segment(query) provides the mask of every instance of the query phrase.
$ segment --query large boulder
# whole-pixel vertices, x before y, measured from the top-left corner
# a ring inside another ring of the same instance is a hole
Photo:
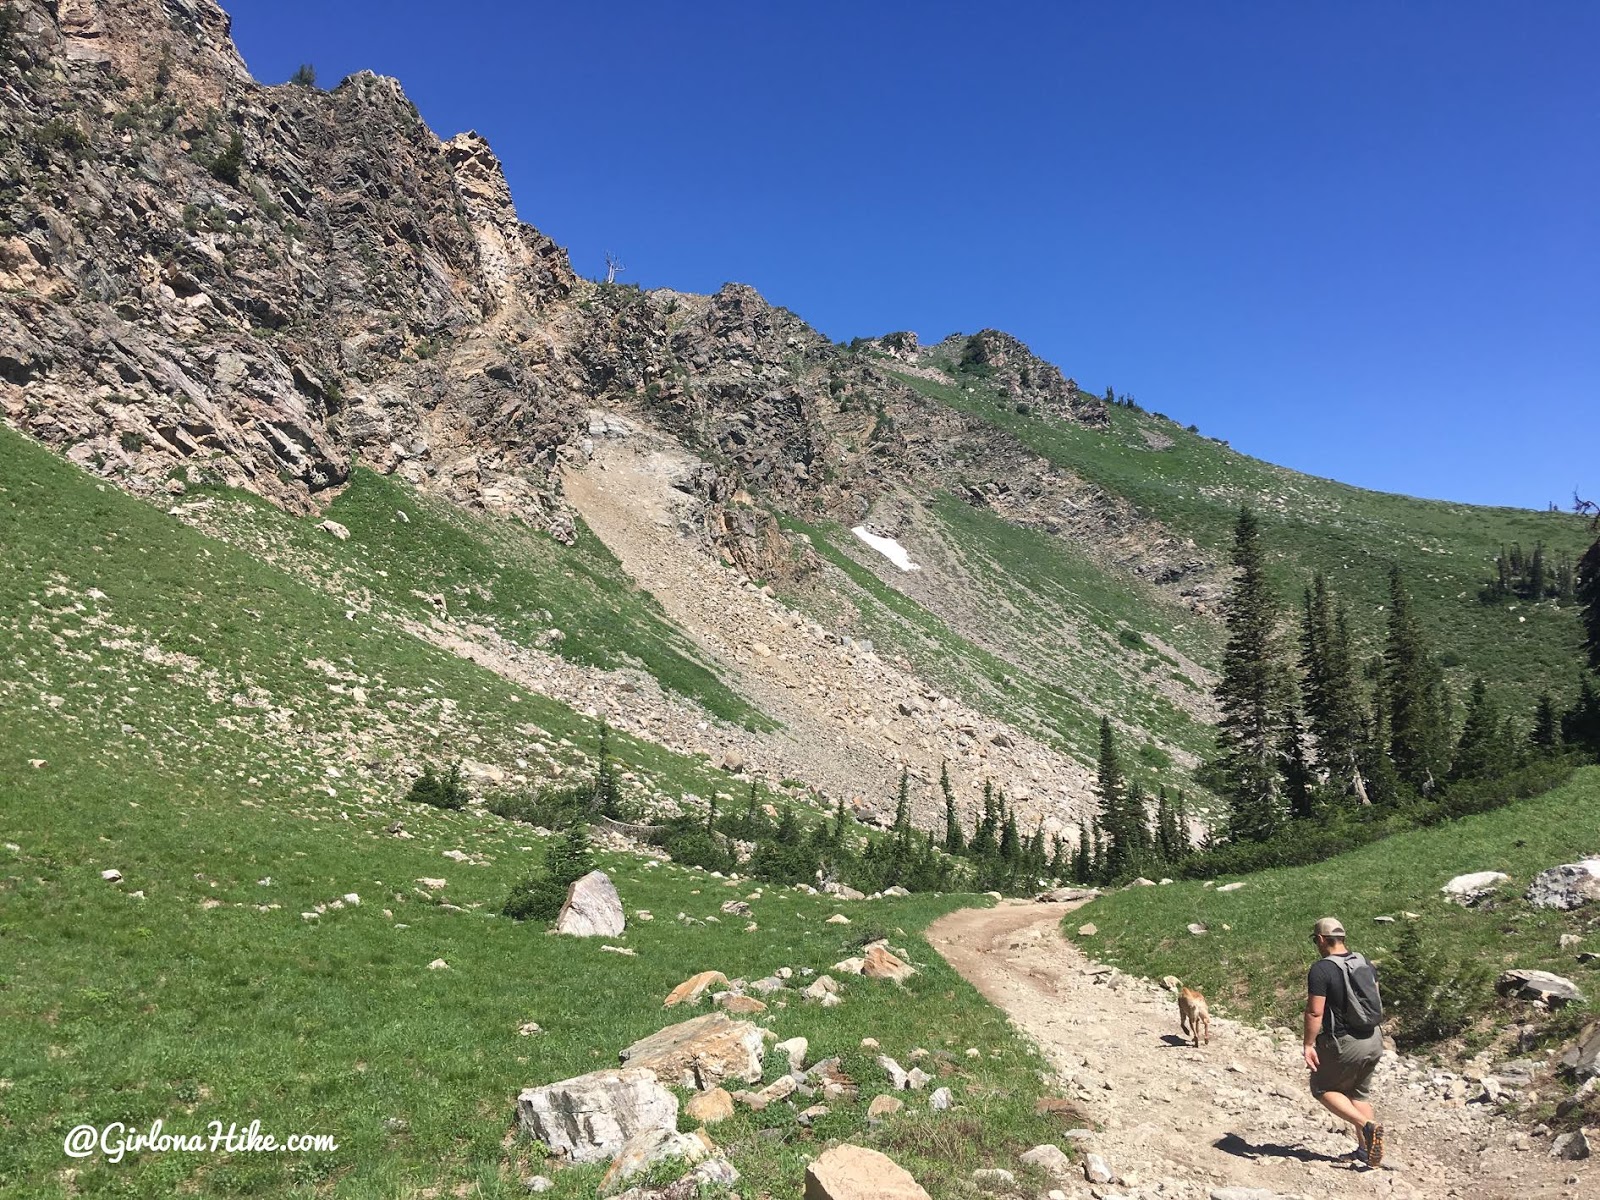
[[[595,870],[571,883],[567,898],[557,918],[556,932],[581,937],[616,937],[625,929],[625,918],[620,898],[612,881],[604,872]]]
[[[1530,969],[1513,969],[1501,974],[1496,983],[1496,990],[1499,995],[1542,1003],[1553,1008],[1560,1007],[1570,1002],[1582,1002],[1585,996],[1571,980],[1546,971]]]
[[[719,1010],[665,1028],[623,1049],[619,1057],[624,1064],[655,1071],[661,1078],[689,1089],[703,1090],[720,1085],[726,1078],[751,1083],[760,1082],[763,1071],[764,1042],[761,1029],[751,1022],[734,1020]]]
[[[910,1174],[882,1153],[850,1144],[843,1144],[827,1151],[807,1167],[803,1200],[929,1200],[928,1194]]]
[[[1600,858],[1592,858],[1558,866],[1543,871],[1532,880],[1525,898],[1536,907],[1569,910],[1600,900]]]
[[[604,1070],[538,1087],[523,1089],[516,1101],[520,1125],[531,1137],[545,1144],[554,1155],[579,1163],[599,1161],[614,1157],[631,1137],[648,1130],[676,1130],[679,1104],[675,1095],[662,1086],[652,1070],[636,1069]]]
[[[874,943],[866,948],[861,973],[864,977],[878,979],[888,979],[901,984],[917,973],[915,969],[892,953],[882,944]]]
[[[1450,901],[1465,906],[1471,906],[1491,894],[1500,884],[1509,881],[1509,876],[1504,873],[1495,871],[1482,871],[1455,876],[1440,889]]]
[[[1584,1026],[1575,1043],[1564,1052],[1560,1060],[1561,1066],[1570,1072],[1580,1082],[1600,1075],[1600,1021],[1593,1021]]]

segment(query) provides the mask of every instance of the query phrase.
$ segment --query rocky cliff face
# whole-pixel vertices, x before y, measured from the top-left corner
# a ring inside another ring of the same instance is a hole
[[[361,72],[329,90],[251,81],[228,36],[228,16],[210,0],[13,0],[0,72],[0,403],[8,420],[132,491],[150,493],[213,477],[305,511],[344,481],[354,458],[460,501],[519,517],[560,536],[569,531],[554,470],[560,458],[581,458],[592,410],[620,410],[677,438],[703,461],[684,483],[703,499],[704,536],[752,573],[782,574],[804,559],[778,533],[768,507],[862,521],[899,492],[947,488],[1019,521],[1109,546],[1124,566],[1163,579],[1196,566],[1125,506],[1037,460],[1002,433],[905,387],[873,356],[847,352],[739,284],[707,297],[592,283],[575,277],[564,251],[518,218],[499,161],[476,133],[439,140],[393,80]],[[1021,402],[1062,421],[1103,422],[1105,409],[1009,335],[988,331],[932,349],[979,365]],[[899,334],[879,344],[916,370],[916,339]]]

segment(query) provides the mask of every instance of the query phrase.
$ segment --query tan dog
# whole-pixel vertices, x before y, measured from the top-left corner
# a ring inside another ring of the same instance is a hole
[[[1209,1012],[1206,999],[1200,991],[1184,986],[1179,993],[1180,1027],[1183,1033],[1193,1038],[1193,1045],[1198,1048],[1202,1043],[1209,1044]]]

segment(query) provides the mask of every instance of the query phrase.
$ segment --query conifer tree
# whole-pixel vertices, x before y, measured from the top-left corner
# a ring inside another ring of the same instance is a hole
[[[845,801],[842,795],[837,799],[834,817],[832,840],[833,844],[836,848],[843,848],[845,844],[846,814]]]
[[[717,817],[717,800],[715,795],[713,794],[708,803],[707,814],[705,824],[705,830],[708,835],[714,835]]]
[[[1391,738],[1386,699],[1380,683],[1373,691],[1371,717],[1368,726],[1368,735],[1363,744],[1361,766],[1370,802],[1375,805],[1393,805],[1400,799],[1401,783],[1390,753]]]
[[[1314,809],[1312,791],[1313,775],[1305,754],[1304,737],[1297,713],[1291,706],[1287,711],[1281,754],[1284,791],[1291,818],[1301,820],[1311,818]]]
[[[759,807],[756,781],[751,780],[748,791],[743,833],[746,838],[753,841],[758,839],[765,831],[766,825],[765,815]]]
[[[1105,841],[1096,847],[1097,872],[1109,871],[1114,874],[1122,868],[1130,857],[1132,848],[1128,845],[1122,819],[1125,805],[1125,785],[1112,727],[1108,717],[1102,716],[1099,733],[1099,748],[1095,794],[1099,802],[1095,823],[1097,830],[1105,831]]]
[[[1159,788],[1157,806],[1156,851],[1161,860],[1168,863],[1177,862],[1180,856],[1179,838],[1176,812],[1164,785]]]
[[[1080,828],[1075,835],[1071,857],[1071,877],[1074,883],[1086,886],[1090,881],[1087,837],[1085,831]]]
[[[1575,596],[1581,607],[1580,614],[1585,633],[1584,646],[1589,667],[1600,673],[1600,541],[1596,541],[1579,560],[1576,579]]]
[[[982,814],[978,823],[970,849],[971,858],[980,859],[992,855],[998,847],[999,815],[996,809],[992,781],[986,779],[984,786]]]
[[[1040,824],[1028,841],[1023,857],[1030,878],[1042,874],[1048,862],[1042,824]]]
[[[1021,861],[1023,847],[1019,835],[1014,811],[1006,810],[1002,798],[1002,808],[1005,813],[999,849],[1001,859],[1007,863],[1014,866]]]
[[[1562,715],[1561,729],[1563,741],[1570,746],[1582,747],[1592,753],[1600,754],[1600,689],[1591,676],[1586,674],[1580,678],[1579,695],[1572,708]]]
[[[1558,714],[1554,703],[1549,693],[1544,691],[1540,696],[1536,705],[1533,726],[1529,739],[1537,752],[1550,753],[1556,750],[1560,743],[1560,730]]]
[[[961,855],[965,849],[964,833],[957,809],[954,792],[949,777],[947,763],[941,762],[940,788],[945,802],[946,828],[944,842],[946,852],[953,855]]]
[[[598,759],[594,795],[594,806],[598,812],[607,817],[615,819],[622,817],[621,795],[616,772],[611,758],[608,725],[602,721],[600,726],[597,751]]]
[[[1306,725],[1316,745],[1316,762],[1337,796],[1365,790],[1359,767],[1364,720],[1346,607],[1342,600],[1335,603],[1330,596],[1324,575],[1318,573],[1306,594],[1301,636],[1301,662]]]
[[[910,854],[912,829],[909,814],[909,773],[908,768],[903,767],[898,789],[894,827],[897,854],[903,862]]]
[[[1283,823],[1284,809],[1278,765],[1287,683],[1278,648],[1276,610],[1267,580],[1257,518],[1247,505],[1240,510],[1236,524],[1233,563],[1238,573],[1224,610],[1228,636],[1215,693],[1221,712],[1217,737],[1219,752],[1214,765],[1220,789],[1229,804],[1228,830],[1236,841],[1262,841],[1272,836]]]
[[[1072,861],[1063,838],[1058,834],[1053,837],[1053,850],[1049,863],[1049,873],[1052,878],[1058,881],[1063,881],[1072,877]]]
[[[1397,565],[1390,570],[1389,633],[1384,657],[1386,705],[1392,762],[1400,779],[1424,795],[1429,795],[1446,772],[1449,742],[1448,717],[1442,674],[1427,644]]]
[[[1504,770],[1503,756],[1505,749],[1501,743],[1503,731],[1497,709],[1490,697],[1485,680],[1480,677],[1474,680],[1460,737],[1456,746],[1449,777],[1453,781],[1484,778]]]
[[[1177,851],[1176,858],[1180,860],[1192,854],[1194,847],[1191,841],[1186,796],[1180,790],[1175,805],[1175,820],[1177,835],[1176,847]]]

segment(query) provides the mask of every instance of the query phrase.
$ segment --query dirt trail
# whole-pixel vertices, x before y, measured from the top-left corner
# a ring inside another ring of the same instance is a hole
[[[1207,1197],[1213,1187],[1265,1188],[1261,1197],[1460,1198],[1467,1200],[1570,1198],[1600,1194],[1600,1176],[1592,1162],[1558,1162],[1548,1158],[1548,1141],[1530,1140],[1516,1125],[1478,1105],[1455,1105],[1422,1085],[1430,1072],[1414,1060],[1384,1057],[1373,1099],[1387,1128],[1388,1162],[1380,1171],[1359,1170],[1335,1160],[1354,1145],[1346,1131],[1309,1096],[1297,1038],[1283,1043],[1252,1027],[1213,1016],[1211,1043],[1197,1050],[1179,1039],[1175,998],[1156,984],[1093,963],[1059,934],[1059,923],[1078,905],[1010,903],[992,909],[959,911],[936,922],[927,935],[935,949],[1037,1043],[1059,1075],[1060,1094],[1075,1101],[1099,1131],[1082,1146],[1105,1157],[1120,1181],[1113,1191],[1099,1186],[1092,1195]],[[1077,1196],[1091,1194],[1080,1181]]]

